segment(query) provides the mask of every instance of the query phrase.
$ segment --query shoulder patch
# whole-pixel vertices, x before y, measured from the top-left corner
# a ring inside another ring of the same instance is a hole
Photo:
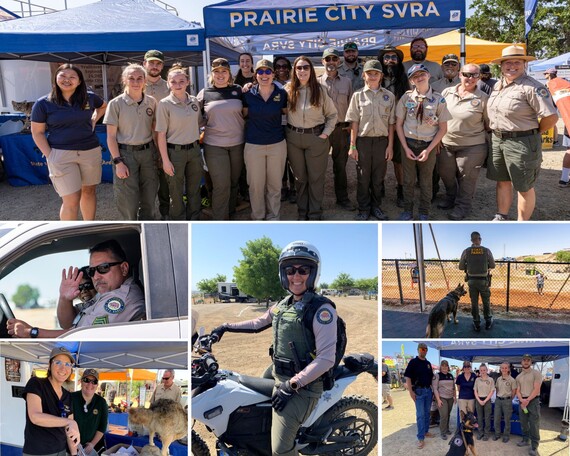
[[[390,99],[389,95],[385,94],[383,97],[384,101],[388,101]]]
[[[114,297],[107,300],[104,305],[104,309],[107,313],[114,314],[118,314],[124,311],[125,307],[125,304],[123,300],[117,297]]]
[[[478,99],[474,99],[472,100],[471,100],[470,104],[474,107],[476,107],[480,105],[481,103],[482,102]]]
[[[149,117],[153,115],[154,114],[154,110],[150,107],[146,109],[146,113]]]
[[[442,97],[440,100],[441,105],[442,104],[445,104],[446,102],[445,98]]]
[[[101,317],[96,317],[93,321],[92,325],[104,325],[108,324],[108,316],[99,316]]]
[[[547,97],[549,93],[547,88],[543,87],[538,87],[534,90],[536,90],[536,94],[540,97],[543,98]]]
[[[316,315],[317,320],[319,323],[324,325],[329,324],[333,321],[333,316],[329,309],[324,308],[320,310],[319,310]]]
[[[198,112],[199,108],[197,104],[193,103],[191,105],[192,109],[196,112]]]
[[[98,413],[98,409],[94,408],[93,410],[93,414],[96,415],[98,415],[99,411]]]
[[[277,307],[279,306],[276,306],[272,308],[271,312],[274,316],[279,314],[280,312],[279,308]]]

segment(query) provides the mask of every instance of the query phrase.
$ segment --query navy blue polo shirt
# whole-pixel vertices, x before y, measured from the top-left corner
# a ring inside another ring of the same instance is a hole
[[[274,91],[266,102],[259,93],[257,87],[253,87],[250,91],[244,94],[244,107],[248,107],[248,115],[245,132],[245,139],[246,143],[261,145],[267,145],[279,143],[285,139],[285,132],[282,123],[282,110],[287,107],[287,94],[284,89],[279,88],[274,84]]]
[[[99,108],[104,104],[103,100],[97,95],[92,92],[88,91],[89,104],[84,106],[72,105],[66,104],[62,106],[58,105],[53,102],[48,100],[48,96],[41,97],[32,107],[31,122],[46,123],[47,142],[53,149],[74,150],[87,150],[92,149],[100,145],[98,138],[92,128],[91,119],[95,108]]]
[[[458,399],[475,399],[474,389],[474,385],[476,377],[476,375],[472,373],[468,381],[463,374],[458,375],[456,383],[459,387],[459,394]]]
[[[433,369],[431,363],[426,359],[423,360],[418,357],[411,359],[405,371],[404,376],[411,379],[412,386],[421,387],[425,388],[430,387],[433,379]]]

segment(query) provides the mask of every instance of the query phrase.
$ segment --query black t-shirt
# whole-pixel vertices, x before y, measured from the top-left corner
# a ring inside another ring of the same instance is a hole
[[[35,455],[42,455],[56,453],[65,450],[67,442],[65,430],[65,427],[44,427],[33,424],[30,420],[26,410],[26,422],[24,434],[25,438],[23,450],[24,453]],[[26,385],[24,392],[24,400],[29,392],[41,397],[42,412],[59,417],[68,417],[73,414],[70,393],[64,388],[62,389],[63,393],[61,399],[59,399],[48,378],[42,379],[33,376]]]
[[[431,386],[432,381],[433,377],[433,371],[431,363],[427,359],[421,360],[418,356],[410,361],[405,371],[404,376],[411,379],[412,386],[423,387],[427,387]]]

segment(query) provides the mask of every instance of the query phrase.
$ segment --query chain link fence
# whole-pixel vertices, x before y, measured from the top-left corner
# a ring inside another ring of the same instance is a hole
[[[496,267],[492,270],[491,295],[491,302],[494,309],[510,312],[522,311],[570,315],[570,263],[503,261],[502,261],[496,261]],[[417,265],[414,260],[404,259],[383,259],[382,264],[382,299],[384,304],[401,305],[420,304],[417,273]],[[437,302],[460,283],[465,283],[465,272],[458,269],[459,260],[428,260],[424,262],[425,270],[426,300],[429,305]],[[468,294],[460,301],[459,306],[470,312],[470,302]],[[539,273],[544,276],[544,286],[542,292],[538,292],[537,279]]]

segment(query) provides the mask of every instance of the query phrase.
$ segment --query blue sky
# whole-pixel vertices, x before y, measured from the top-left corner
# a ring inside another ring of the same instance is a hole
[[[245,246],[247,241],[267,236],[272,239],[273,244],[282,248],[292,241],[303,240],[313,243],[318,249],[322,257],[321,282],[332,282],[340,272],[346,272],[354,278],[371,278],[378,275],[378,237],[376,224],[332,223],[242,223],[212,223],[192,225],[191,278],[192,290],[196,290],[196,283],[205,278],[212,278],[218,273],[226,275],[228,280],[233,279],[233,268],[243,256],[240,249]]]
[[[554,252],[570,247],[568,236],[569,225],[565,223],[509,223],[505,224],[493,223],[431,223],[442,260],[447,259],[459,258],[463,250],[470,245],[470,233],[477,230],[481,235],[483,245],[491,249],[495,258],[514,257],[531,254],[539,255],[548,252]],[[385,223],[382,227],[382,258],[415,258],[415,251],[412,224],[393,223]],[[437,258],[437,254],[428,224],[423,224],[424,258]]]

